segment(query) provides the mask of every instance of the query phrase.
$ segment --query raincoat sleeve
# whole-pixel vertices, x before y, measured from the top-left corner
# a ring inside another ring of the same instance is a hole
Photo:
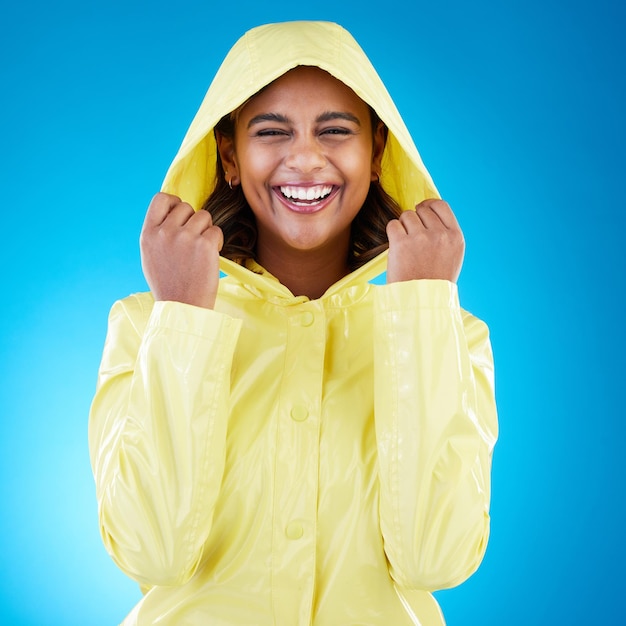
[[[401,587],[432,591],[458,585],[474,572],[482,560],[489,534],[490,473],[492,452],[497,433],[492,354],[486,325],[459,307],[456,285],[446,281],[422,280],[397,283],[378,287],[375,300],[375,415],[380,477],[380,523],[391,576]]]
[[[106,548],[121,569],[144,586],[183,584],[194,573],[202,554],[203,545],[211,527],[214,506],[223,474],[231,363],[241,322],[220,313],[174,302],[153,302],[150,294],[140,294],[118,302],[113,306],[89,422],[90,455],[96,486],[101,534]]]

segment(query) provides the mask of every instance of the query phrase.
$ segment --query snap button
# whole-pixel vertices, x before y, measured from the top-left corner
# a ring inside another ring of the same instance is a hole
[[[306,420],[309,414],[307,409],[301,405],[297,405],[292,408],[290,413],[291,417],[294,421],[301,422]]]
[[[303,527],[301,523],[296,521],[292,521],[287,525],[286,530],[286,535],[288,539],[295,540],[299,539],[303,536],[304,532]]]
[[[309,311],[304,311],[306,312],[303,312],[300,318],[300,323],[302,326],[307,327],[312,325],[314,321],[314,317],[313,313]]]

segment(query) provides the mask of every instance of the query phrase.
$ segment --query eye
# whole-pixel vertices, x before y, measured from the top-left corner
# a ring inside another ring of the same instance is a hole
[[[268,128],[270,129],[262,129],[256,132],[256,136],[261,137],[265,137],[284,136],[288,135],[287,131],[280,129]]]
[[[321,130],[321,134],[326,135],[349,135],[353,133],[350,129],[342,127],[332,127]]]

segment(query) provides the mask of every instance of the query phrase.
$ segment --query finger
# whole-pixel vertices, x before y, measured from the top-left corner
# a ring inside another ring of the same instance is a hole
[[[442,200],[436,200],[431,205],[432,210],[437,214],[439,218],[446,227],[450,229],[460,229],[457,219],[448,203]]]
[[[459,229],[459,225],[454,214],[451,209],[448,203],[440,199],[428,199],[420,203],[416,209],[422,218],[432,227],[437,227],[440,223],[433,221],[435,216],[444,227],[451,229]]]
[[[424,227],[429,230],[445,229],[446,227],[436,212],[435,212],[430,204],[423,204],[416,207],[416,213]]]
[[[212,219],[210,213],[207,211],[202,210],[194,213],[190,206],[186,204],[186,207],[181,207],[180,212],[180,216],[176,215],[176,219],[181,221],[181,225],[187,230],[194,234],[201,235],[204,231],[213,226]],[[179,210],[177,206],[174,211],[179,212]],[[191,209],[191,213],[187,212]]]
[[[167,220],[167,223],[173,226],[183,227],[187,225],[188,223],[196,214],[191,205],[185,202],[179,202],[171,208],[163,223]]]
[[[202,237],[208,239],[217,246],[218,252],[221,252],[223,245],[224,241],[223,232],[221,228],[217,226],[211,226],[202,232]]]
[[[399,219],[392,219],[387,223],[386,230],[388,239],[390,243],[394,241],[403,236],[406,236],[407,232],[405,228]]]
[[[173,195],[160,192],[155,195],[149,205],[144,222],[144,227],[155,227],[161,225],[174,207],[181,202],[180,198]]]
[[[403,211],[399,218],[400,221],[405,230],[408,234],[412,234],[425,228],[427,228],[427,225],[416,210],[406,210],[408,211]]]

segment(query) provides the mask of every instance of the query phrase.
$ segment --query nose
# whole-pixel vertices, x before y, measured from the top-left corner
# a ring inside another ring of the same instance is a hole
[[[288,152],[285,161],[286,166],[298,172],[305,173],[315,171],[323,168],[327,162],[323,149],[315,136],[309,135],[296,135],[289,144]]]

